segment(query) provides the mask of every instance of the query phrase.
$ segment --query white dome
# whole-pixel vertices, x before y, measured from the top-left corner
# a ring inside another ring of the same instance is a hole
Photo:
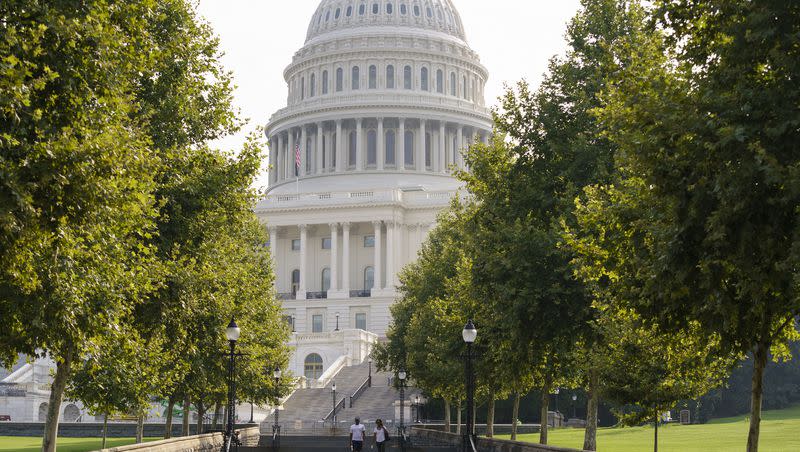
[[[466,40],[461,18],[450,0],[323,0],[318,7],[309,24],[306,43],[329,33],[352,29],[360,29],[378,26],[387,26],[439,32],[455,37],[465,42]]]

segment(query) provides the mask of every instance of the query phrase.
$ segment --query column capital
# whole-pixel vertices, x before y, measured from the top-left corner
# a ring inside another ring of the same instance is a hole
[[[392,220],[385,220],[384,223],[387,227],[392,227],[396,225],[397,223],[396,221]]]
[[[339,223],[337,222],[330,222],[332,223],[328,223],[329,227],[332,229],[338,229]]]
[[[399,117],[398,120],[400,125],[403,126],[404,126],[406,118],[402,117]]]
[[[373,224],[375,228],[380,228],[383,222],[382,220],[376,220],[372,221],[372,225]]]
[[[356,122],[359,127],[360,127],[363,121],[363,118],[360,118],[360,117],[356,119]]]
[[[278,228],[277,226],[268,226],[268,230],[272,235],[272,233],[276,233]]]
[[[307,230],[308,226],[307,224],[299,224],[298,226],[301,232],[303,232]]]
[[[349,222],[340,222],[342,223],[338,223],[342,226],[343,229],[348,230],[350,229],[351,223]]]

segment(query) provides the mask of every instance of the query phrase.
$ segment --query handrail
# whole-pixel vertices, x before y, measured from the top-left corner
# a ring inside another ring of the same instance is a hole
[[[357,400],[367,388],[371,386],[371,375],[365,379],[365,380],[359,387],[350,397],[350,408],[352,408],[355,400]]]
[[[332,419],[335,415],[340,409],[342,410],[346,408],[346,398],[342,398],[339,402],[337,402],[333,409],[330,411],[328,413],[323,419],[324,420]]]

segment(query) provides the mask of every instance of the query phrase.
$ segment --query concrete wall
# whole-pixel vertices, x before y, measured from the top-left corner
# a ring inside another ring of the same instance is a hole
[[[517,434],[523,434],[540,433],[540,424],[522,424],[517,426]],[[511,434],[512,428],[512,424],[494,424],[494,434],[497,435]],[[444,424],[430,424],[426,423],[423,428],[431,430],[442,431],[446,430]],[[487,431],[487,427],[486,424],[476,424],[475,429],[477,435],[485,435]],[[451,426],[451,432],[455,431],[457,425],[453,424]],[[461,428],[465,428],[463,423]]]
[[[219,451],[223,445],[224,439],[222,433],[208,433],[208,434],[143,443],[104,449],[100,452],[206,452]],[[239,437],[244,446],[257,446],[259,439],[259,427],[252,427],[239,430]]]
[[[588,452],[574,449],[545,445],[515,441],[492,439],[483,437],[479,437],[476,445],[478,449],[484,452]],[[412,435],[450,444],[455,445],[461,444],[462,439],[461,435],[439,431],[412,427]]]
[[[60,423],[58,436],[63,437],[102,437],[103,423]],[[0,422],[0,436],[43,436],[44,423],[33,422],[29,423],[15,422]],[[136,423],[117,423],[109,422],[107,437],[134,437],[136,432]],[[158,424],[144,423],[144,437],[163,437],[164,431],[164,424]],[[173,437],[180,437],[182,428],[181,424],[173,424]],[[191,433],[196,432],[196,424],[192,423],[189,428]],[[245,428],[253,426],[249,424],[239,424],[236,428]],[[204,427],[210,429],[210,424]]]

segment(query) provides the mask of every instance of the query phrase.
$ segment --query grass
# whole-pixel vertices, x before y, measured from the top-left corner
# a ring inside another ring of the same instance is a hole
[[[732,418],[716,419],[704,425],[691,425],[683,426],[673,424],[659,427],[659,452],[727,452],[745,449],[749,425],[747,415]],[[772,452],[800,452],[800,405],[793,408],[763,412],[759,445],[760,450]],[[628,428],[604,428],[598,429],[597,445],[600,452],[642,452],[653,451],[653,426],[643,426]],[[583,443],[584,429],[559,429],[549,431],[549,444],[553,445],[580,449]],[[517,435],[520,441],[538,442],[538,434]],[[508,439],[510,435],[497,435],[498,438]]]
[[[0,436],[0,452],[16,452],[41,451],[42,437],[22,437]],[[57,450],[60,452],[83,452],[99,450],[102,443],[102,438],[71,438],[59,437],[57,443]],[[106,447],[114,447],[135,443],[135,438],[107,438]],[[162,438],[145,438],[144,441],[154,441]]]

